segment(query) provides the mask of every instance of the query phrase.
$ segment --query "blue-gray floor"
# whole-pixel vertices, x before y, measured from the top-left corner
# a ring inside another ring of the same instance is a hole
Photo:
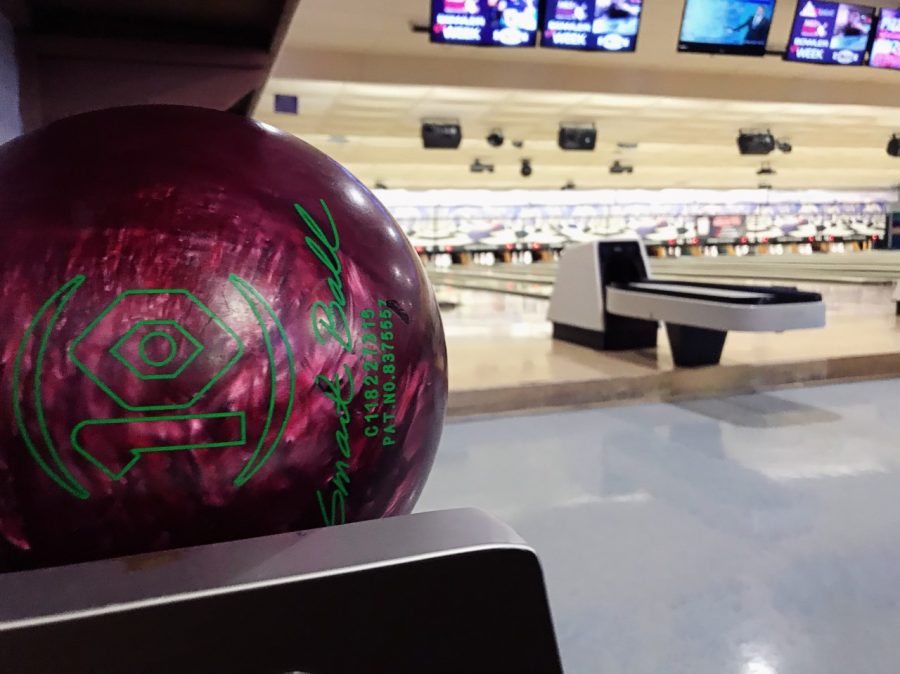
[[[566,672],[580,674],[888,674],[900,673],[900,381],[883,381],[731,397],[719,400],[634,406],[448,424],[431,478],[417,507],[419,511],[465,506],[480,507],[506,520],[537,550],[542,560]]]

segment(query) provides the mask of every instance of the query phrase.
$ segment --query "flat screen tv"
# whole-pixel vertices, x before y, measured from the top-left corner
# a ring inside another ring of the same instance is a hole
[[[591,51],[613,51],[630,52],[635,50],[640,23],[643,0],[543,0],[541,34],[541,46],[545,47]]]
[[[683,15],[678,47],[679,51],[756,56],[764,56],[776,0],[686,0]]]
[[[875,31],[875,35],[870,52],[869,65],[880,68],[900,69],[900,9],[882,8]]]
[[[796,11],[790,38],[784,58],[791,61],[854,66],[862,65],[872,32],[876,10],[872,7],[857,4],[830,2],[815,0],[799,0]]]
[[[431,42],[464,45],[508,47],[531,47],[535,45],[538,28],[538,0],[431,0]]]

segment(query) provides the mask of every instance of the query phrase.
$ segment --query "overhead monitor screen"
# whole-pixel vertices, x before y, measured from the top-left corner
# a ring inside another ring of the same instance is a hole
[[[542,16],[541,46],[546,47],[595,51],[634,51],[639,30],[643,0],[544,0]]]
[[[874,22],[875,8],[863,5],[812,0],[799,0],[790,39],[785,56],[786,60],[841,65],[862,65]]]
[[[760,56],[765,54],[767,42],[776,0],[686,0],[679,41],[679,51]]]
[[[881,12],[871,50],[869,64],[874,67],[900,69],[900,9],[883,8]]]
[[[485,46],[518,47],[530,47],[535,45],[538,27],[538,0],[432,0],[431,42],[440,43]]]

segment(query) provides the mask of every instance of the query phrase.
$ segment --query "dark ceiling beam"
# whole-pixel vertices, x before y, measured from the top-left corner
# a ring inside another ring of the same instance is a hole
[[[156,0],[133,0],[126,5],[108,4],[107,14],[98,13],[95,25],[87,19],[80,0],[0,0],[0,7],[8,10],[15,26],[20,69],[22,119],[27,131],[60,118],[100,108],[125,105],[166,103],[210,107],[249,116],[260,97],[300,0],[269,0],[261,11],[257,0],[230,0],[230,4],[203,0],[184,0],[184,7],[156,4]],[[237,16],[249,19],[255,13],[253,40],[242,39]],[[49,7],[72,14],[72,22],[63,21]],[[96,26],[120,27],[107,33]],[[130,23],[118,12],[127,10]],[[144,13],[149,19],[143,24],[139,20]]]
[[[122,62],[167,64],[188,63],[199,66],[206,65],[220,67],[255,69],[268,69],[273,59],[267,51],[245,48],[213,46],[159,42],[77,37],[62,35],[25,35],[20,38],[34,51],[45,57],[114,61]]]
[[[268,80],[274,68],[276,58],[280,52],[294,15],[301,0],[286,0],[283,13],[276,29],[269,51],[270,60],[267,67],[265,80]],[[259,86],[246,102],[246,115],[249,116],[255,111],[262,93],[263,87]]]
[[[27,7],[27,0],[0,0],[0,14],[8,20],[13,26],[18,27],[27,25],[30,19],[30,14]]]

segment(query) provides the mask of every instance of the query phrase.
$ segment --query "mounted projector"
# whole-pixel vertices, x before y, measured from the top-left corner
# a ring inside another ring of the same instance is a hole
[[[900,157],[900,135],[894,134],[888,144],[887,149],[887,153],[891,156],[896,157]]]
[[[632,174],[634,171],[634,166],[622,164],[619,160],[615,160],[609,168],[609,172],[612,174]]]
[[[776,147],[776,142],[775,138],[770,131],[759,133],[750,133],[741,131],[738,137],[737,141],[739,149],[741,155],[767,155],[774,151]]]
[[[480,159],[475,159],[469,168],[471,173],[493,173],[495,168],[496,167],[492,164],[483,163]]]
[[[421,133],[425,149],[457,149],[460,145],[462,138],[461,128],[459,124],[454,122],[422,122]]]
[[[564,150],[573,150],[590,151],[595,149],[596,143],[596,127],[592,124],[562,123],[559,130],[558,141],[559,147]]]

